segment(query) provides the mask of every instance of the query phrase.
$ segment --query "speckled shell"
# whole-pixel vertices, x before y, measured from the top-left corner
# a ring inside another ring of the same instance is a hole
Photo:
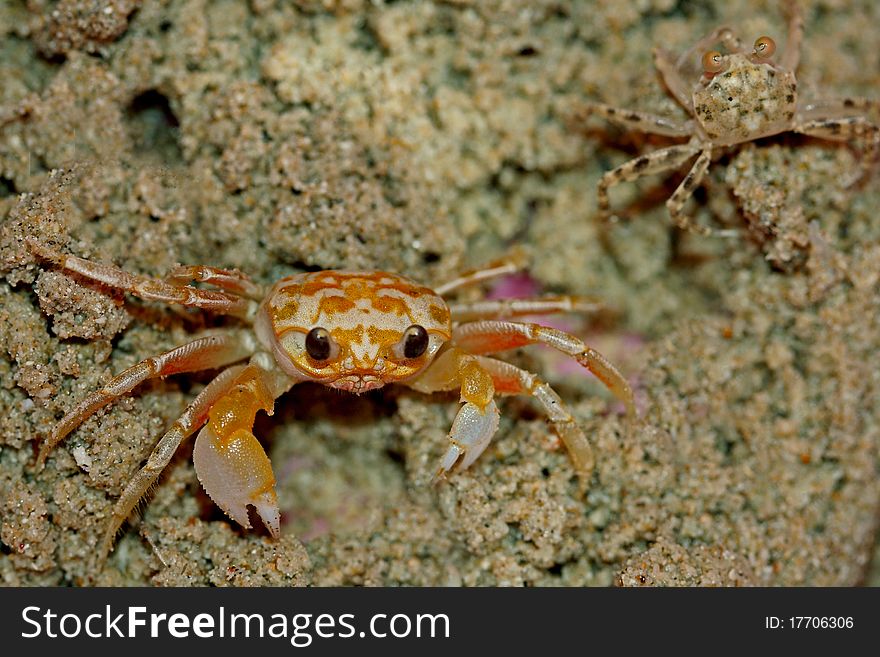
[[[274,354],[281,367],[290,374],[301,379],[320,381],[353,392],[361,392],[414,376],[430,363],[437,351],[451,336],[451,322],[449,308],[443,299],[432,290],[400,276],[384,272],[352,272],[331,270],[288,277],[277,282],[259,311],[256,323],[258,337]],[[311,358],[305,350],[305,337],[315,326],[328,330],[336,348],[329,360],[320,362]],[[406,329],[413,325],[423,326],[429,334],[429,347],[422,357],[410,359],[400,357],[400,345]]]
[[[709,140],[716,145],[731,145],[775,134],[790,129],[797,102],[797,85],[793,73],[773,68],[770,64],[755,64],[743,55],[728,55],[729,67],[725,71],[714,76],[705,87],[698,87],[693,96],[695,115]]]

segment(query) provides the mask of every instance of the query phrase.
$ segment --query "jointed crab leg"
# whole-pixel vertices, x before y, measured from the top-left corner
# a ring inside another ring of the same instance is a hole
[[[530,395],[541,404],[555,431],[565,445],[572,458],[575,468],[580,476],[585,479],[589,477],[594,466],[594,458],[592,449],[586,436],[565,407],[559,396],[550,386],[535,375],[509,363],[492,358],[477,357],[478,362],[492,377],[497,394],[522,395]]]
[[[880,151],[880,128],[863,117],[859,116],[827,119],[817,119],[796,125],[793,129],[796,132],[833,141],[853,141],[858,145],[861,151],[861,172],[852,179],[851,183],[857,182],[863,177],[868,174]]]
[[[628,413],[635,415],[635,408],[631,389],[626,380],[605,357],[575,337],[559,330],[535,324],[498,320],[485,320],[461,325],[453,329],[453,341],[461,349],[474,355],[487,355],[531,344],[545,344],[570,356],[593,373],[614,395],[626,405]]]
[[[590,313],[599,311],[606,306],[597,298],[585,296],[547,296],[535,298],[500,299],[453,303],[448,304],[454,321],[471,321],[479,319],[506,318],[529,315],[565,312]]]
[[[247,276],[238,270],[224,269],[201,265],[185,265],[176,267],[163,279],[174,286],[185,286],[194,281],[210,284],[239,296],[243,296],[258,301],[262,300],[265,292]]]
[[[675,55],[663,48],[658,47],[653,49],[653,54],[655,66],[667,88],[680,105],[690,112],[693,113],[693,105],[690,90],[683,78],[675,60]]]
[[[116,503],[101,544],[98,562],[105,560],[110,551],[113,541],[119,528],[149,488],[158,478],[181,443],[205,422],[212,407],[231,387],[240,373],[247,368],[243,365],[231,367],[222,372],[201,391],[180,417],[162,437],[150,455],[145,465],[131,480]]]
[[[712,233],[711,229],[695,222],[683,212],[684,206],[704,177],[711,162],[711,146],[702,151],[689,172],[666,203],[670,216],[679,228],[707,236]]]
[[[803,22],[803,17],[799,3],[792,0],[785,1],[785,11],[788,16],[788,35],[784,52],[780,59],[780,66],[786,70],[794,72],[797,68],[800,60],[801,52],[801,45],[804,31]]]
[[[120,373],[100,389],[90,394],[58,422],[51,434],[42,444],[37,460],[37,467],[42,469],[49,452],[75,428],[100,408],[131,391],[141,383],[149,379],[185,372],[191,372],[221,367],[247,358],[254,350],[253,339],[244,332],[203,337],[159,355],[144,360]]]
[[[56,251],[31,239],[26,242],[32,252],[64,268],[88,278],[126,291],[142,299],[195,307],[223,314],[246,317],[251,310],[252,304],[249,300],[225,292],[201,289],[188,286],[179,286],[157,279],[130,273],[112,265],[97,263],[81,258]]]
[[[514,250],[507,257],[491,263],[484,267],[465,272],[454,279],[434,288],[435,294],[444,295],[455,290],[523,270],[526,265],[526,258],[522,252]]]
[[[610,215],[610,204],[608,189],[612,186],[624,181],[633,181],[645,175],[661,172],[677,168],[698,154],[701,149],[697,146],[688,144],[672,146],[641,156],[605,173],[600,180],[597,190],[598,213],[600,220],[607,220]]]
[[[590,103],[583,108],[585,112],[595,114],[625,127],[645,133],[673,137],[689,137],[693,131],[692,121],[680,121],[659,115],[633,110],[621,110],[612,106],[600,103]]]
[[[873,99],[862,97],[851,97],[823,98],[803,103],[798,109],[797,118],[802,122],[817,119],[828,119],[854,116],[868,112],[880,110],[880,99]]]

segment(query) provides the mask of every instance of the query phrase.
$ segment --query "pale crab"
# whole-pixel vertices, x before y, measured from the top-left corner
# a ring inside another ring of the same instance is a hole
[[[788,35],[783,54],[775,62],[776,44],[771,37],[761,36],[749,51],[730,27],[716,28],[678,58],[660,47],[654,50],[655,65],[671,95],[694,118],[684,121],[639,111],[626,110],[603,104],[586,104],[578,114],[595,114],[637,131],[670,137],[689,137],[688,143],[670,146],[636,158],[604,174],[597,187],[598,216],[602,220],[612,219],[608,190],[612,185],[680,167],[696,157],[694,164],[666,203],[671,218],[681,228],[710,235],[712,230],[693,221],[684,211],[685,204],[704,178],[715,152],[723,148],[790,131],[833,141],[851,141],[859,144],[862,152],[861,171],[847,183],[859,182],[873,163],[880,148],[880,128],[859,113],[878,107],[878,101],[862,98],[832,98],[799,103],[795,72],[798,67],[803,30],[802,14],[796,1],[787,1],[785,5],[788,22]],[[709,48],[721,43],[727,54]],[[691,86],[686,80],[697,78]]]
[[[60,420],[40,448],[36,464],[42,469],[51,450],[90,415],[148,379],[184,372],[224,368],[198,395],[158,442],[144,466],[134,476],[116,503],[100,548],[101,559],[109,553],[117,531],[172,458],[182,441],[201,428],[194,445],[193,459],[197,476],[209,496],[227,515],[245,528],[250,528],[247,506],[253,507],[273,537],[280,535],[280,517],[271,462],[252,432],[257,411],[272,413],[275,400],[297,383],[314,381],[347,392],[362,393],[396,382],[423,393],[459,390],[462,404],[448,434],[449,445],[436,470],[434,480],[445,477],[453,467],[468,468],[487,447],[500,422],[494,395],[531,395],[543,408],[584,482],[594,466],[590,442],[551,387],[532,373],[488,355],[531,344],[544,344],[565,353],[592,372],[634,413],[632,392],[626,380],[609,361],[574,336],[550,327],[509,320],[516,316],[595,309],[594,299],[567,296],[446,303],[442,295],[516,270],[520,266],[513,259],[466,273],[432,290],[406,278],[386,272],[325,271],[297,274],[280,279],[267,291],[238,271],[202,266],[180,266],[164,279],[153,279],[63,253],[29,239],[28,248],[39,257],[76,274],[146,299],[196,308],[240,318],[250,328],[205,336],[128,368],[81,401]],[[193,286],[194,281],[216,289]]]

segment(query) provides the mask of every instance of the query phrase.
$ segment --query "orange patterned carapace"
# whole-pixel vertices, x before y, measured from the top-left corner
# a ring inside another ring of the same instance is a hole
[[[275,284],[258,312],[256,323],[259,339],[273,352],[282,368],[292,376],[314,380],[351,392],[359,393],[378,388],[388,383],[404,381],[419,373],[428,364],[442,344],[450,339],[452,331],[450,311],[445,301],[430,289],[400,276],[384,272],[323,271],[286,277]],[[314,359],[306,349],[306,336],[317,327],[325,328],[332,342],[330,358],[322,360]],[[428,346],[420,356],[408,359],[402,350],[407,328],[421,326],[428,334]]]

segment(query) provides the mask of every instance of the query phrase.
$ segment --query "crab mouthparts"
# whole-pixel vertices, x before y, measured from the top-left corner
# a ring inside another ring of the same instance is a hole
[[[348,375],[335,380],[330,385],[334,388],[357,394],[359,394],[380,388],[384,386],[384,382],[377,376],[370,374],[365,374],[361,375]]]

